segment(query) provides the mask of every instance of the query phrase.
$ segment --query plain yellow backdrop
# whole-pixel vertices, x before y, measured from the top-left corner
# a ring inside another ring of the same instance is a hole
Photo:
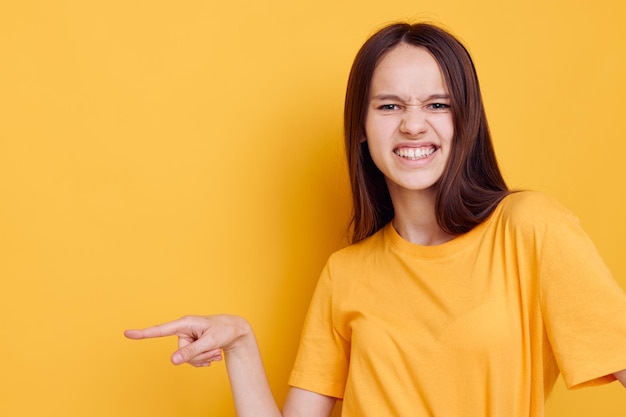
[[[554,195],[577,214],[622,286],[626,288],[626,261],[621,244],[626,233],[624,102],[626,95],[626,9],[621,0],[519,1],[475,0],[377,2],[373,0],[259,1],[3,0],[0,6],[0,417],[47,416],[234,416],[223,363],[204,369],[170,366],[169,356],[177,346],[174,338],[136,342],[123,339],[124,328],[146,326],[188,314],[234,313],[246,316],[255,327],[275,395],[281,403],[308,301],[326,257],[345,243],[349,201],[341,142],[343,93],[351,61],[362,41],[381,25],[397,19],[426,20],[442,24],[465,41],[475,58],[500,163],[511,187],[539,189]],[[559,384],[547,407],[549,417],[623,416],[626,411],[626,393],[617,384],[570,392]]]

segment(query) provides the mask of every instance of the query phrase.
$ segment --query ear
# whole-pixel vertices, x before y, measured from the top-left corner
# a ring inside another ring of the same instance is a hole
[[[367,140],[367,136],[366,138],[365,134],[363,134],[360,139],[360,143],[365,143]]]

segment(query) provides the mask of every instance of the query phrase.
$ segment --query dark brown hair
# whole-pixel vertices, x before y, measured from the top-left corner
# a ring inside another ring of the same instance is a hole
[[[440,67],[450,95],[454,129],[451,154],[441,179],[437,183],[436,213],[439,226],[447,232],[454,234],[465,233],[486,219],[493,211],[501,199],[509,192],[498,167],[489,131],[475,68],[468,51],[456,38],[439,27],[423,23],[417,24],[395,23],[380,30],[366,41],[356,56],[350,74],[347,88],[344,112],[344,129],[346,153],[353,197],[352,242],[357,242],[375,233],[393,218],[394,210],[384,177],[372,161],[367,144],[361,139],[365,137],[365,121],[369,99],[370,84],[375,68],[383,56],[400,43],[404,43],[425,48],[431,53]]]

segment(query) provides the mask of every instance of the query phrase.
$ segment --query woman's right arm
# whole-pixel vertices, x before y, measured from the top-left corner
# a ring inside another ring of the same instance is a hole
[[[179,348],[170,358],[174,364],[188,363],[194,366],[208,366],[212,361],[221,360],[223,351],[238,417],[329,417],[335,402],[334,398],[295,388],[291,389],[282,412],[277,406],[268,383],[257,342],[249,323],[241,317],[226,315],[216,316],[187,316],[171,322],[139,330],[127,330],[124,335],[131,339],[139,339],[170,336],[178,336]]]

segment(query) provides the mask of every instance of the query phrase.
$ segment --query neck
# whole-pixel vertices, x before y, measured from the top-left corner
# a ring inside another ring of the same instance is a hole
[[[456,236],[446,232],[438,224],[435,213],[435,190],[413,191],[404,190],[398,191],[389,190],[394,208],[394,213],[393,226],[400,236],[412,243],[427,246],[437,245],[453,239]]]

